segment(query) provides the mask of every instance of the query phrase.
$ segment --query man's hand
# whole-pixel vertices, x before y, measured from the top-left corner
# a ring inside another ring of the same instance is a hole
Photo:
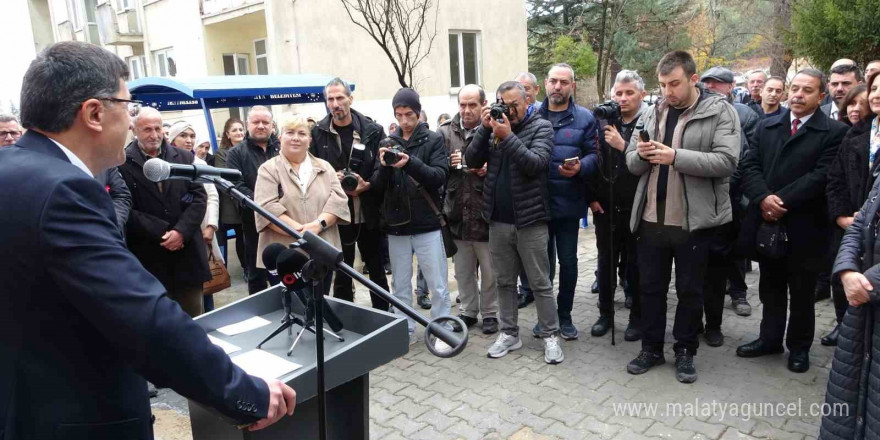
[[[406,153],[398,153],[398,160],[395,164],[391,165],[394,169],[395,168],[399,169],[404,167],[408,163],[409,157]],[[380,163],[384,166],[390,166],[384,162],[384,154],[387,149],[383,147],[379,149],[379,153]]]
[[[462,160],[461,150],[459,150],[454,152],[450,155],[450,164],[452,167],[456,167],[461,164]]]
[[[594,201],[589,204],[590,210],[594,213],[603,214],[605,213],[603,208],[601,204],[597,201]]]
[[[604,133],[605,141],[612,147],[617,150],[623,152],[626,147],[626,143],[614,125],[609,125],[605,126]]]
[[[472,169],[471,171],[480,177],[484,177],[487,173],[487,164],[485,164],[482,168],[476,169]]]
[[[490,113],[490,106],[486,106],[482,107],[481,114],[481,118],[483,127],[490,129],[492,128],[491,123],[492,119]]]
[[[651,141],[647,144],[651,144],[654,148],[650,150],[646,148],[645,154],[639,153],[652,164],[659,165],[672,165],[674,162],[676,153],[675,150],[657,141]],[[640,145],[644,143],[639,142]]]
[[[358,174],[355,174],[358,182],[357,187],[352,191],[345,191],[347,195],[352,196],[358,196],[362,193],[369,189],[370,185],[368,182],[364,181],[362,177]]]
[[[184,242],[183,237],[181,233],[175,230],[171,230],[162,235],[162,241],[160,245],[170,251],[177,251],[183,248]]]
[[[502,123],[494,119],[490,118],[490,124],[494,134],[494,136],[500,140],[506,139],[512,132],[511,128],[510,123],[506,114],[502,114],[503,118]]]
[[[296,393],[293,389],[282,382],[277,380],[265,380],[268,386],[270,395],[268,411],[267,417],[258,421],[252,425],[248,427],[248,431],[256,431],[268,427],[281,419],[285,415],[291,416],[294,412],[296,401]]]
[[[849,305],[854,306],[858,306],[866,303],[870,301],[870,296],[868,292],[873,291],[873,287],[864,275],[858,272],[852,271],[843,271],[840,276]]]
[[[770,222],[774,222],[779,220],[787,213],[787,209],[783,208],[784,203],[781,198],[775,195],[769,195],[762,200],[760,204],[763,220]]]
[[[854,216],[852,217],[841,216],[837,217],[836,222],[839,227],[843,229],[847,229],[854,221],[855,217]]]
[[[569,166],[563,165],[558,167],[559,174],[566,178],[570,178],[575,176],[579,173],[581,166],[580,160],[577,160],[573,165]]]
[[[212,244],[214,236],[216,229],[213,225],[207,225],[202,231],[202,236],[206,244],[210,247]]]

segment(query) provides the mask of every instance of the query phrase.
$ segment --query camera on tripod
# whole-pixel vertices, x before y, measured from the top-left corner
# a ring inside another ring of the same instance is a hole
[[[598,119],[606,120],[608,124],[619,128],[621,124],[621,109],[620,104],[614,101],[608,101],[593,108],[593,115]]]
[[[364,159],[365,147],[362,143],[353,143],[349,159],[348,166],[342,170],[343,176],[341,180],[341,185],[344,191],[348,192],[352,192],[356,190],[359,182],[357,172],[359,171]]]
[[[392,166],[397,163],[399,159],[399,154],[404,154],[404,149],[398,140],[392,137],[388,137],[380,141],[380,148],[387,148],[383,154],[383,160],[386,166]]]
[[[503,115],[507,116],[508,120],[511,118],[510,113],[510,107],[506,104],[499,98],[497,101],[490,106],[490,117],[494,119],[499,122],[505,121]]]

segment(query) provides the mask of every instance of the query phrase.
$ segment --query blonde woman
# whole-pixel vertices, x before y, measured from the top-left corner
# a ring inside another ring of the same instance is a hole
[[[280,135],[280,154],[260,165],[253,198],[258,204],[300,233],[310,231],[320,236],[338,248],[342,248],[337,224],[347,224],[350,220],[347,197],[332,166],[327,162],[311,155],[308,150],[311,139],[308,121],[305,116],[293,115],[284,118],[279,125]],[[256,214],[256,228],[260,235],[257,254],[257,268],[265,268],[261,253],[269,244],[276,243],[288,244],[292,242],[291,237],[280,228]],[[330,286],[330,272],[324,284],[326,294]]]

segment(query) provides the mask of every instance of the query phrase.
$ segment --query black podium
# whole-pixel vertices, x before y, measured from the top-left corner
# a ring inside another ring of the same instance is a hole
[[[404,355],[410,349],[406,319],[398,316],[325,296],[326,302],[343,323],[344,329],[337,333],[345,339],[341,342],[328,334],[324,340],[327,399],[327,434],[330,439],[369,439],[369,371]],[[301,327],[294,325],[292,335],[283,332],[264,344],[262,350],[303,366],[279,378],[297,392],[297,402],[294,415],[283,419],[263,430],[252,432],[236,428],[233,422],[218,413],[195,402],[189,401],[190,416],[194,440],[314,439],[318,437],[318,411],[316,399],[316,370],[315,335],[309,332],[304,334],[289,358],[286,354]],[[210,335],[242,348],[240,352],[229,353],[231,357],[253,349],[278,326],[283,316],[281,286],[276,286],[194,319]],[[256,316],[269,320],[271,324],[230,337],[215,330]],[[301,305],[295,302],[293,312],[299,314],[305,313]]]

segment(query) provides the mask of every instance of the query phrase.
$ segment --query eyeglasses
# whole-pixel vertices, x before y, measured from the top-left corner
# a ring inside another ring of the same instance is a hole
[[[14,138],[17,138],[21,136],[22,132],[20,131],[15,130],[13,131],[0,131],[0,139],[5,139],[5,138],[10,136]]]
[[[106,101],[116,102],[123,103],[128,103],[128,110],[131,115],[136,115],[144,104],[144,102],[139,100],[124,99],[120,98],[110,97],[100,97],[95,99]]]

